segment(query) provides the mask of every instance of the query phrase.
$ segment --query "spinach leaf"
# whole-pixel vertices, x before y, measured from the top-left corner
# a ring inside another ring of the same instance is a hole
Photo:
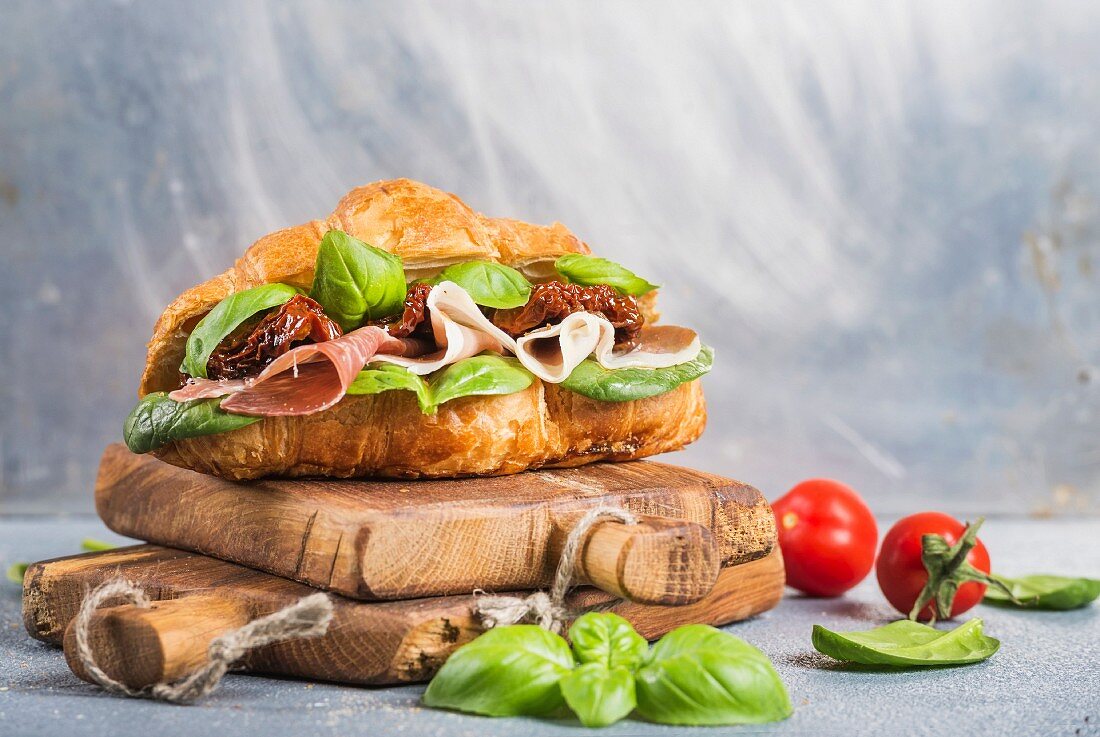
[[[710,371],[713,364],[713,350],[708,346],[703,346],[698,355],[690,361],[665,368],[653,369],[635,368],[605,369],[592,359],[583,360],[561,384],[563,388],[597,400],[609,402],[621,402],[641,399],[665,393],[684,383],[694,380]]]
[[[687,625],[667,634],[651,649],[636,674],[637,711],[649,721],[671,724],[704,725],[763,723],[784,719],[793,712],[787,691],[767,657],[761,652],[738,638],[706,625]]]
[[[468,293],[476,304],[493,308],[508,309],[525,305],[530,297],[532,285],[519,271],[502,264],[485,261],[472,261],[449,266],[429,283],[437,284],[445,280],[456,283]]]
[[[261,418],[230,414],[219,408],[220,399],[195,400],[190,402],[174,402],[163,392],[156,392],[147,395],[140,401],[127,418],[124,425],[124,440],[133,453],[145,453],[176,440],[229,431],[250,425]]]
[[[490,353],[486,353],[459,361],[441,370],[430,379],[434,404],[437,406],[457,398],[476,395],[503,395],[521,391],[530,386],[534,376],[521,366],[518,360]]]
[[[982,619],[974,618],[947,632],[918,622],[902,620],[864,632],[833,632],[819,625],[813,627],[812,642],[817,650],[838,660],[868,665],[906,667],[957,665],[975,663],[990,657],[998,650],[1001,642],[982,633]]]
[[[368,245],[340,230],[330,230],[324,236],[319,247],[310,296],[322,306],[327,315],[339,324],[344,331],[354,330],[365,321],[376,320],[401,311],[406,292],[406,286],[402,262],[399,257]]]
[[[585,727],[601,727],[610,725],[629,715],[636,705],[634,675],[625,667],[608,668],[604,663],[588,662],[564,675],[560,682],[560,689],[566,703]]]
[[[592,612],[583,615],[575,620],[569,630],[569,638],[579,663],[597,663],[610,670],[620,666],[633,668],[637,666],[648,650],[648,642],[638,634],[627,620],[613,613],[600,613]]]
[[[1100,580],[1087,578],[1076,578],[1042,574],[1036,574],[1013,579],[997,575],[996,578],[1006,585],[1018,603],[1013,602],[1011,598],[1004,592],[991,587],[987,589],[983,601],[987,603],[1011,607],[1051,610],[1068,610],[1085,606],[1100,597]]]
[[[370,395],[392,390],[407,390],[415,392],[421,411],[427,415],[436,412],[430,387],[424,379],[412,373],[402,366],[381,362],[375,362],[362,369],[347,390],[348,395]]]
[[[207,378],[207,363],[212,353],[225,338],[247,319],[260,312],[283,304],[299,292],[287,284],[267,284],[232,294],[222,300],[197,324],[187,340],[185,357],[180,367],[180,371],[193,377]]]
[[[560,275],[570,282],[586,286],[600,284],[610,285],[623,294],[640,296],[658,288],[617,263],[606,259],[578,254],[566,254],[555,261],[555,268]]]
[[[511,625],[492,629],[457,650],[448,658],[423,695],[423,702],[428,706],[494,716],[545,715],[560,709],[564,700],[559,684],[560,679],[573,668],[574,658],[564,638],[534,625]]]
[[[533,376],[523,368],[517,360],[490,353],[486,353],[459,361],[432,374],[427,381],[400,366],[378,362],[372,363],[362,370],[346,393],[364,395],[399,389],[414,391],[423,414],[435,414],[439,406],[451,400],[467,396],[512,394],[527,388],[533,382]]]

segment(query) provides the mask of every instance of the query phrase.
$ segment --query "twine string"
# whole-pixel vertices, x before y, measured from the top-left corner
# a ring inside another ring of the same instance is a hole
[[[475,611],[486,629],[525,622],[531,622],[554,633],[561,634],[564,623],[571,618],[571,613],[565,603],[565,598],[572,586],[577,563],[577,552],[593,526],[608,519],[612,519],[625,524],[637,524],[637,518],[633,513],[619,507],[601,506],[589,510],[571,530],[566,540],[549,593],[538,591],[525,597],[488,595],[481,591],[476,591]]]
[[[98,665],[89,640],[89,628],[93,614],[106,600],[120,598],[139,608],[147,608],[152,604],[143,590],[120,576],[101,584],[84,597],[74,625],[77,656],[90,679],[109,692],[140,698],[147,698],[181,704],[191,703],[211,693],[232,665],[250,649],[277,642],[322,636],[326,632],[333,616],[333,605],[328,596],[320,593],[307,596],[278,611],[251,621],[241,627],[227,632],[214,639],[208,647],[208,663],[187,676],[173,683],[159,683],[135,689],[111,677]]]

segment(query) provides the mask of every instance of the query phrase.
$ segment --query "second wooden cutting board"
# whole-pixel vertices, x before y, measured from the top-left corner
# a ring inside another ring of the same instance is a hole
[[[442,481],[282,480],[237,483],[171,466],[152,457],[132,454],[123,445],[111,445],[103,455],[96,490],[97,512],[115,532],[151,542],[199,552],[367,601],[468,593],[473,590],[538,589],[549,585],[569,531],[586,511],[601,505],[620,506],[637,514],[670,519],[665,528],[655,519],[631,555],[635,539],[613,540],[613,529],[600,539],[616,552],[603,576],[619,579],[619,589],[603,585],[583,561],[600,559],[600,555],[581,549],[579,581],[592,581],[621,594],[623,588],[662,590],[646,579],[685,565],[684,556],[699,557],[685,563],[711,577],[709,583],[691,586],[691,595],[650,599],[665,604],[698,600],[713,583],[718,567],[736,565],[764,557],[775,547],[775,521],[765,498],[751,486],[710,474],[648,461],[529,472],[516,476]],[[645,540],[653,540],[659,566],[646,554]]]

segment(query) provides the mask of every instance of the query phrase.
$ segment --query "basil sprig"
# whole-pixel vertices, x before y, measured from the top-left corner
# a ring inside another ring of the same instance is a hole
[[[999,649],[1000,641],[987,636],[982,632],[983,621],[975,617],[950,631],[942,631],[928,625],[909,620],[900,620],[884,626],[861,632],[835,632],[818,625],[813,626],[812,645],[820,652],[838,660],[873,666],[920,667],[971,664],[987,659]]]
[[[392,315],[401,311],[406,292],[405,278],[401,258],[369,245],[339,230],[330,230],[324,236],[319,247],[310,297],[318,302],[328,316],[338,323],[345,332],[358,328],[363,323]]]
[[[653,369],[641,368],[606,369],[590,358],[582,361],[560,385],[564,388],[599,401],[612,402],[621,402],[641,399],[665,393],[684,383],[691,381],[709,372],[713,364],[713,349],[704,345],[697,356],[690,361],[670,367]]]
[[[740,639],[707,625],[691,625],[672,631],[651,649],[625,619],[610,613],[588,613],[577,619],[569,630],[572,652],[564,639],[532,625],[517,625],[495,628],[454,652],[430,684],[422,700],[428,706],[496,716],[550,715],[566,704],[587,727],[610,725],[634,711],[650,721],[669,724],[698,725],[761,723],[784,719],[793,712],[787,692],[766,655]]]
[[[679,628],[662,638],[649,653],[636,675],[638,712],[650,721],[682,725],[709,725],[763,723],[785,719],[793,712],[787,691],[767,656],[744,641],[707,625],[696,624]]]
[[[516,359],[488,353],[461,360],[425,378],[415,375],[402,366],[380,362],[372,363],[360,372],[347,391],[351,395],[370,395],[392,390],[406,390],[415,392],[421,411],[425,414],[435,414],[440,405],[457,398],[478,395],[503,395],[521,391],[532,384],[533,377]]]
[[[535,625],[513,625],[492,629],[455,651],[429,685],[423,696],[425,705],[492,716],[547,715],[559,709],[564,703],[558,681],[575,666],[573,655],[564,639]]]
[[[126,419],[124,425],[124,440],[133,453],[146,453],[172,441],[234,430],[257,422],[260,418],[231,414],[220,409],[220,399],[203,399],[186,402],[177,402],[169,398],[165,392],[154,392],[142,398]]]
[[[1044,574],[1035,574],[1016,578],[1010,578],[998,575],[994,576],[1007,587],[1008,593],[993,587],[987,588],[983,601],[991,604],[1029,609],[1054,610],[1068,610],[1083,607],[1100,597],[1100,580],[1087,578],[1075,578]]]
[[[634,296],[641,296],[659,287],[653,284],[635,274],[621,265],[607,259],[578,254],[566,254],[555,261],[555,270],[568,282],[588,286],[602,284],[611,286],[621,293]]]
[[[240,325],[255,314],[284,304],[298,293],[295,288],[285,284],[273,283],[234,293],[220,301],[195,327],[187,341],[185,357],[179,371],[193,377],[207,378],[207,364],[212,353],[223,340]]]
[[[532,285],[519,271],[503,264],[485,261],[472,261],[449,266],[429,282],[434,285],[446,280],[456,283],[466,291],[476,304],[492,308],[505,309],[515,308],[525,305],[531,297]]]

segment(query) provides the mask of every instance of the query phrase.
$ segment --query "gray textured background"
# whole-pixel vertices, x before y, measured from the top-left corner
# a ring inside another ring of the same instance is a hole
[[[854,484],[885,514],[937,506],[958,512],[1097,513],[1100,500],[1100,6],[1092,2],[853,2],[785,4],[441,3],[0,2],[0,512],[87,511],[98,452],[116,438],[132,402],[151,324],[172,296],[222,269],[260,234],[326,213],[351,185],[405,175],[454,191],[485,213],[567,223],[601,252],[662,283],[667,318],[692,324],[718,349],[719,365],[707,382],[712,422],[703,440],[676,460],[752,481],[774,496],[808,475],[833,475]]]

